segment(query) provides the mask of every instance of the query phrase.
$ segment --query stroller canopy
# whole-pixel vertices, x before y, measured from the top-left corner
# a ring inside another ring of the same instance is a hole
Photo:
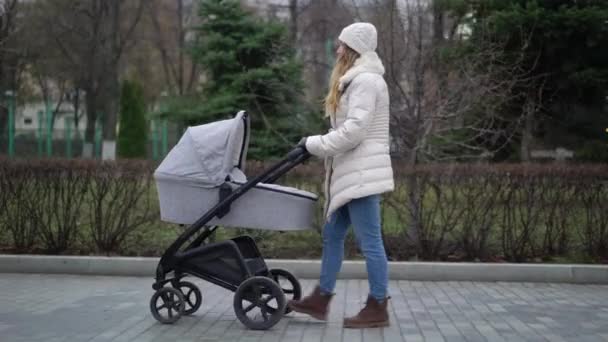
[[[249,140],[250,122],[245,112],[241,111],[232,119],[225,120],[188,128],[177,144],[168,154],[156,170],[154,175],[156,179],[168,179],[188,181],[195,181],[198,186],[209,187],[215,187],[221,185],[236,167],[243,171],[245,164]]]

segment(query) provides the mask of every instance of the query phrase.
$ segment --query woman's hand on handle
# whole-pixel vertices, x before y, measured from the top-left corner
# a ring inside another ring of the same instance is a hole
[[[297,147],[301,147],[302,148],[306,151],[307,151],[306,146],[307,137],[303,137],[299,142],[297,145]]]
[[[287,158],[287,159],[291,160],[295,160],[297,158],[301,155],[305,155],[308,156],[310,155],[306,147],[306,143],[307,137],[303,137],[298,143],[293,150],[288,153]]]

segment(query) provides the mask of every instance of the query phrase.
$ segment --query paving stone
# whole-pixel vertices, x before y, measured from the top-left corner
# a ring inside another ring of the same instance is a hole
[[[305,315],[293,313],[284,318],[269,331],[252,331],[245,328],[236,318],[232,307],[233,293],[198,279],[189,279],[199,286],[203,294],[203,304],[198,312],[171,325],[158,324],[149,313],[149,301],[152,294],[151,280],[146,278],[31,274],[0,274],[0,341],[5,342],[69,342],[232,341],[260,342],[283,341],[311,342],[362,341],[424,341],[608,341],[608,286],[593,285],[521,283],[508,283],[391,281],[389,311],[391,326],[380,329],[351,330],[342,328],[343,318],[357,313],[364,304],[368,291],[367,280],[338,280],[328,322],[317,321]],[[308,294],[319,281],[301,279],[304,295]]]

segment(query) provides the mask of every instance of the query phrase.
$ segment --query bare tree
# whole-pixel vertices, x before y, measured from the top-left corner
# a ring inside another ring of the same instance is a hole
[[[298,0],[289,0],[289,24],[290,36],[290,40],[294,46],[297,44],[298,34],[298,21],[300,9],[298,8],[298,4],[299,4]]]
[[[146,0],[121,1],[117,0],[81,0],[75,1],[59,0],[52,2],[45,2],[37,4],[39,19],[46,32],[41,32],[49,37],[71,71],[74,86],[86,93],[85,103],[87,116],[87,125],[85,133],[85,145],[83,156],[91,156],[95,125],[99,115],[103,115],[104,156],[112,159],[115,154],[116,129],[119,95],[119,68],[122,56],[132,43],[133,32],[140,20]]]
[[[529,70],[522,69],[522,56],[505,58],[503,42],[482,32],[476,32],[476,45],[466,44],[470,36],[466,22],[468,11],[452,12],[429,0],[376,0],[365,8],[353,2],[356,17],[374,22],[379,29],[379,52],[385,64],[387,81],[391,95],[391,134],[395,156],[411,167],[421,162],[472,159],[486,159],[501,151],[515,137],[525,117],[524,109],[518,117],[502,117],[500,109],[517,97],[526,96],[517,91],[521,86],[530,82]],[[410,218],[408,237],[420,246],[422,228],[422,193],[414,173],[406,178],[408,193],[407,199]]]
[[[19,76],[24,67],[22,56],[24,52],[19,43],[18,36],[22,27],[20,23],[18,14],[20,10],[21,5],[18,0],[5,0],[0,2],[0,100],[0,128],[0,132],[5,132],[8,116],[8,110],[3,100],[5,92],[9,90],[14,91],[18,90],[19,86]]]
[[[333,66],[334,59],[335,43],[342,28],[353,22],[353,17],[348,7],[343,1],[337,0],[327,1],[301,1],[294,4],[298,10],[290,8],[291,15],[298,15],[291,23],[292,30],[298,30],[293,36],[297,38],[297,45],[306,70],[305,77],[309,88],[308,97],[310,101],[320,107],[320,100],[326,92],[330,73]]]
[[[463,54],[456,52],[447,58],[443,56],[462,44],[462,36],[458,30],[459,21],[455,21],[446,29],[447,21],[437,8],[423,0],[414,0],[399,4],[394,0],[387,2],[398,14],[389,32],[394,38],[384,39],[381,51],[390,66],[387,75],[393,100],[392,112],[393,126],[392,134],[399,150],[411,165],[419,162],[456,159],[486,158],[501,150],[513,137],[522,118],[502,118],[499,109],[512,100],[513,96],[523,96],[514,90],[530,80],[527,70],[522,69],[522,59],[506,60],[502,43],[480,33],[480,46]],[[395,33],[399,34],[404,39],[395,39]]]
[[[66,91],[68,86],[68,81],[64,78],[55,78],[54,75],[46,73],[45,70],[38,69],[38,65],[33,65],[31,69],[32,76],[34,77],[41,93],[43,102],[48,106],[51,106],[55,101],[54,110],[49,107],[51,119],[49,121],[50,125],[50,129],[52,132],[55,122],[57,113],[58,113],[65,98]]]
[[[164,77],[165,91],[177,95],[184,95],[192,92],[196,84],[198,73],[197,67],[191,60],[187,51],[188,35],[196,19],[196,7],[193,2],[181,0],[174,1],[166,0],[152,0],[148,9],[149,24],[145,26],[146,30],[145,37],[159,53]]]

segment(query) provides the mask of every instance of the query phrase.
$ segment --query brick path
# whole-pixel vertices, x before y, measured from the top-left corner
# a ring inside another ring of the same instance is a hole
[[[367,292],[367,282],[358,280],[339,281],[335,300],[328,323],[319,322],[298,314],[288,316],[271,330],[263,332],[245,330],[233,313],[231,292],[193,278],[188,279],[200,285],[203,295],[203,306],[194,316],[181,318],[175,325],[161,325],[154,320],[149,312],[148,303],[152,294],[151,279],[142,278],[53,275],[0,274],[0,342],[115,341],[295,341],[308,342],[317,341],[346,342],[371,341],[608,341],[608,286],[555,284],[391,281],[391,327],[383,329],[349,330],[341,328],[342,317],[356,312],[364,300]],[[315,281],[303,280],[304,293],[308,293]]]

